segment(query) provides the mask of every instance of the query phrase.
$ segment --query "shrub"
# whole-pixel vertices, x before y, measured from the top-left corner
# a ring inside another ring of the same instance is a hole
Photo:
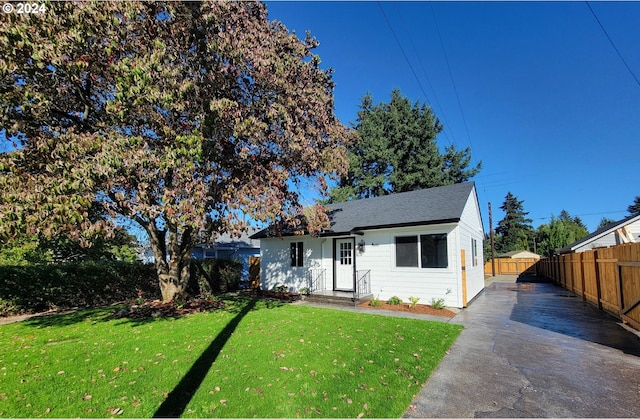
[[[285,293],[289,290],[288,289],[285,285],[281,284],[280,285],[274,286],[273,291],[277,293]]]
[[[400,305],[402,304],[402,300],[400,297],[396,296],[392,296],[388,301],[387,303],[390,305]]]
[[[5,312],[10,307],[12,312],[28,312],[43,311],[54,308],[67,309],[77,307],[89,307],[136,299],[140,290],[152,298],[159,298],[159,289],[153,265],[111,261],[101,262],[75,262],[56,264],[33,264],[22,266],[0,266],[0,300]]]
[[[369,305],[373,307],[378,307],[382,305],[382,301],[378,298],[376,297],[372,297],[370,301],[369,300]]]
[[[188,292],[195,295],[200,294],[216,293],[232,291],[239,289],[241,279],[242,265],[240,262],[232,260],[212,259],[206,259],[204,260],[192,260],[192,280],[189,286]]]
[[[419,297],[410,296],[409,299],[410,302],[409,307],[411,309],[415,308],[415,307],[420,299]]]
[[[444,301],[446,301],[442,298],[440,298],[438,299],[432,298],[431,302],[431,306],[436,309],[444,309],[445,307]]]

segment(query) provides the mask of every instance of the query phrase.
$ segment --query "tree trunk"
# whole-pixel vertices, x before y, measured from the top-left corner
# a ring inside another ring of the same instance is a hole
[[[163,302],[171,301],[178,297],[184,297],[190,277],[191,252],[192,252],[194,239],[190,228],[186,228],[182,234],[178,233],[176,228],[169,228],[169,230],[160,230],[154,225],[151,225],[147,228],[154,257],[154,261],[159,281],[159,285]]]

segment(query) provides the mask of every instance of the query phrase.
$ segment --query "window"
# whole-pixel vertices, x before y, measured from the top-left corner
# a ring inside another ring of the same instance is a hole
[[[397,237],[395,238],[396,252],[396,267],[402,267],[441,268],[448,268],[447,234],[426,234],[428,235]]]
[[[291,242],[290,245],[290,256],[291,266],[302,267],[304,258],[303,246],[303,242]]]
[[[341,242],[339,248],[339,254],[340,264],[343,265],[351,265],[352,263],[352,243],[350,242]]]
[[[472,266],[477,266],[478,264],[478,257],[477,240],[472,238],[471,240],[472,260]]]
[[[396,251],[396,267],[418,267],[418,257],[417,236],[411,236],[407,237],[395,237]]]

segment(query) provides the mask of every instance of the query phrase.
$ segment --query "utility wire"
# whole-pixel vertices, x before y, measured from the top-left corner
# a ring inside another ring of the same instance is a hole
[[[428,98],[424,88],[413,67],[402,45],[397,36],[395,31],[384,10],[379,0],[377,3],[391,31],[393,36],[401,51],[409,67],[421,90],[426,99]],[[429,102],[427,99],[427,103]]]
[[[633,78],[638,86],[640,86],[640,81],[629,66],[624,58],[607,32],[606,30],[588,1],[585,2],[589,9],[605,35],[609,41],[609,42]]]
[[[473,149],[472,143],[463,109],[461,104],[457,88],[452,72],[444,44],[433,7],[433,3],[430,3],[430,6],[435,26],[444,56],[448,71],[454,90],[455,95],[461,115],[463,123],[468,140],[471,147]]]
[[[419,54],[416,48],[411,35],[406,29],[406,25],[407,26],[402,18],[402,15],[399,16],[402,22],[402,25],[405,29],[405,33],[409,40],[412,49],[415,56],[418,60],[419,67],[427,82],[428,86],[433,93],[434,99],[440,110],[441,115],[444,122],[444,129],[442,132],[448,141],[449,145],[453,145],[455,142],[455,136],[452,127],[448,122],[446,116],[444,108],[441,104],[436,93],[436,90],[432,84]],[[447,130],[451,132],[452,139],[451,140],[447,134]]]

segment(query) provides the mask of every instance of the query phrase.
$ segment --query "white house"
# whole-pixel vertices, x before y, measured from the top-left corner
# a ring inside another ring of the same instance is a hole
[[[336,291],[353,293],[355,300],[370,294],[385,301],[395,295],[407,302],[410,296],[420,297],[420,303],[429,303],[434,299],[442,298],[447,306],[463,307],[484,288],[483,259],[483,227],[474,183],[464,183],[327,205],[331,227],[316,237],[289,231],[276,237],[272,228],[264,229],[251,237],[261,239],[261,288],[270,290],[283,284],[291,292],[306,288],[315,294]]]
[[[563,248],[555,250],[559,254],[576,252],[577,253],[592,249],[613,246],[626,243],[631,243],[640,241],[640,215],[632,215],[619,221],[607,225],[601,228],[579,240]]]

